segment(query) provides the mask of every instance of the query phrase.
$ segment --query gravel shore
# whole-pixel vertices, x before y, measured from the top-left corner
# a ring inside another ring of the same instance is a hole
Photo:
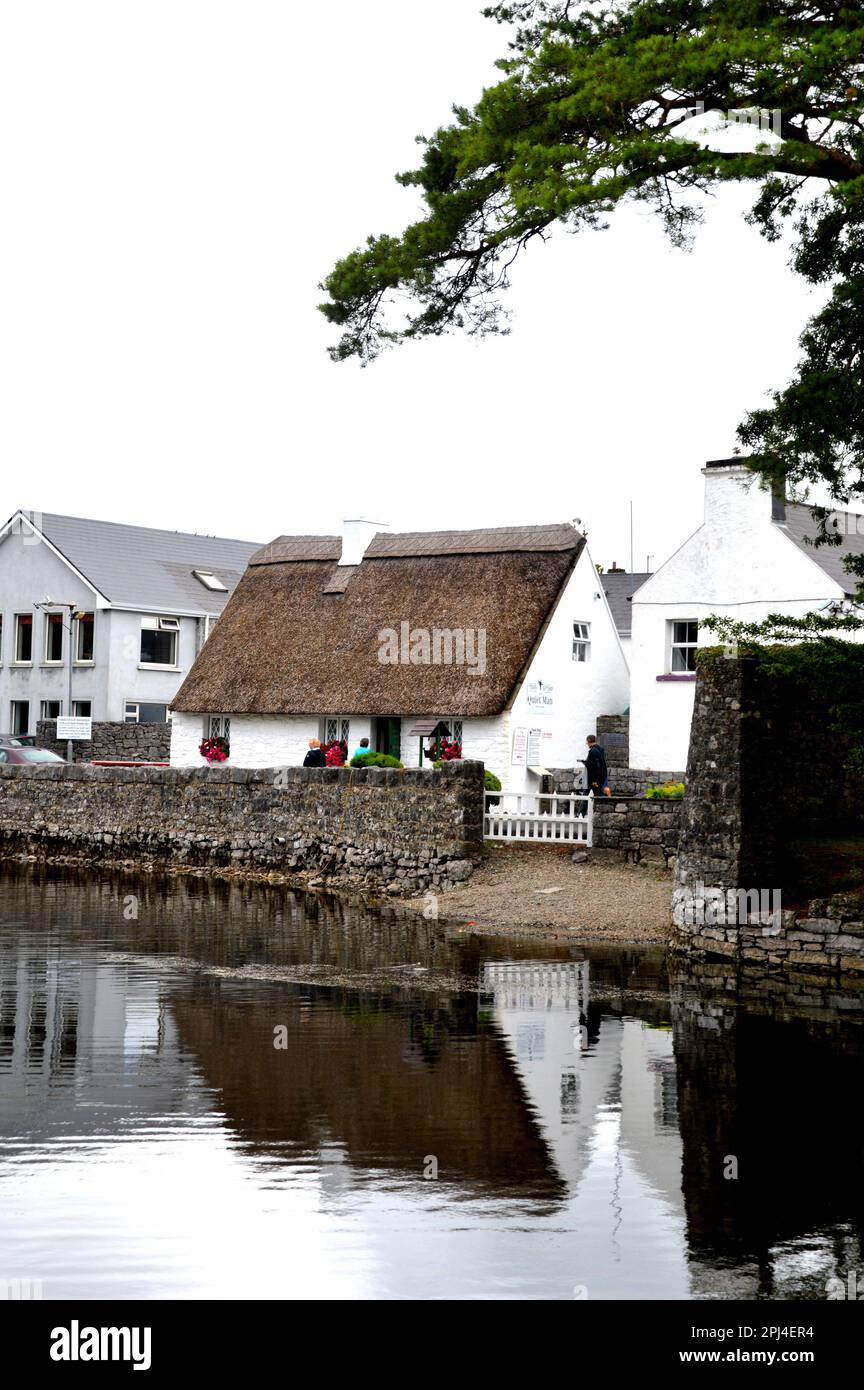
[[[570,850],[489,846],[481,864],[465,885],[449,890],[437,900],[439,918],[445,922],[471,923],[473,930],[506,935],[525,931],[555,937],[564,933],[576,940],[625,944],[665,943],[669,932],[672,883],[669,872],[626,864],[590,863],[573,864]],[[403,900],[404,905],[418,911],[428,910],[428,896]]]

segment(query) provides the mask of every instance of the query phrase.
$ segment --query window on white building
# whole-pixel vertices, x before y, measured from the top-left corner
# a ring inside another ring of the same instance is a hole
[[[61,716],[62,712],[62,701],[58,700],[42,700],[40,704],[40,717],[42,720],[55,719]]]
[[[83,612],[78,615],[75,624],[75,660],[79,663],[88,663],[93,661],[94,645],[94,614],[90,612]]]
[[[47,664],[61,664],[63,659],[63,615],[59,613],[46,613],[45,618],[45,650],[44,659]]]
[[[33,619],[32,614],[15,614],[15,635],[14,658],[17,663],[30,663],[32,658]]]
[[[131,701],[125,701],[124,723],[162,723],[167,721],[167,705],[162,703]]]
[[[348,717],[337,716],[324,719],[322,729],[322,742],[326,744],[336,741],[343,741],[349,745],[350,753],[350,721]]]
[[[92,701],[88,699],[81,699],[72,701],[72,715],[75,717],[92,717]]]
[[[590,622],[573,621],[572,659],[578,662],[587,662],[590,658]]]
[[[153,617],[143,617],[141,626],[140,660],[142,664],[155,665],[166,667],[175,667],[177,663],[177,646],[179,631],[179,620],[175,618]]]
[[[230,741],[230,727],[231,721],[229,716],[219,715],[209,715],[206,720],[205,731],[205,736],[209,738],[224,738],[226,741]]]
[[[11,705],[11,734],[16,735],[27,734],[29,730],[30,712],[30,700],[12,700]]]
[[[669,672],[673,674],[687,674],[696,672],[696,654],[698,642],[698,622],[690,620],[670,620],[669,625]]]

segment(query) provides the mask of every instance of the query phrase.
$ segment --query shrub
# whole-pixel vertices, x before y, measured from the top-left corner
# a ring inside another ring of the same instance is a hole
[[[678,800],[683,798],[685,790],[684,782],[668,782],[661,785],[653,785],[648,787],[644,793],[645,799]]]
[[[400,760],[389,755],[375,752],[353,756],[349,765],[353,767],[379,767],[402,768],[403,764]]]
[[[484,786],[486,791],[499,791],[503,788],[501,782],[494,773],[487,769],[484,772]]]

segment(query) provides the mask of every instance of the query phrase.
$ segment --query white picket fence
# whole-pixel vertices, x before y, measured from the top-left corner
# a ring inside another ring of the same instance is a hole
[[[545,794],[501,791],[485,793],[484,838],[495,841],[592,845],[593,831],[593,793]]]

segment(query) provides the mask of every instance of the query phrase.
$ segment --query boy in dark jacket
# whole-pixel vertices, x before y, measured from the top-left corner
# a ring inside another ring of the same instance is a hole
[[[588,747],[588,755],[584,761],[586,769],[586,781],[588,790],[593,791],[595,796],[610,795],[608,784],[608,769],[603,748],[598,744],[594,735],[589,735],[586,740]]]

